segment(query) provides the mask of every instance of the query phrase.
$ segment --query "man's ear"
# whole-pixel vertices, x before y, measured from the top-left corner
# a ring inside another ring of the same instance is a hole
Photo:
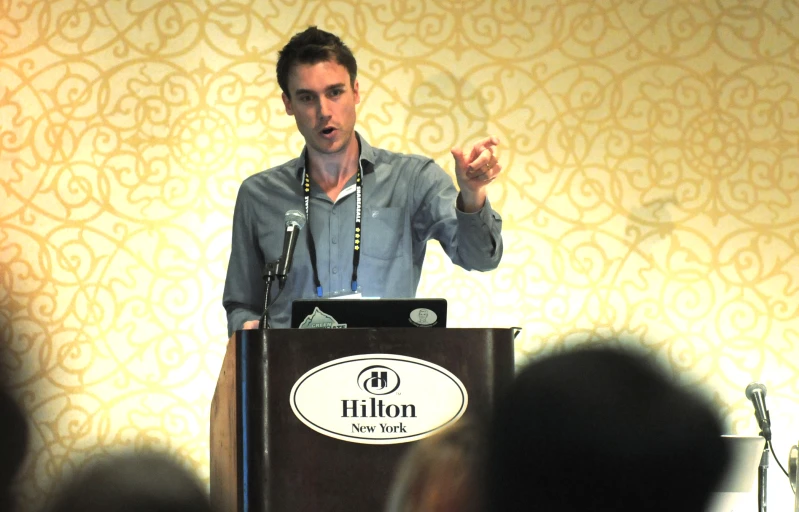
[[[287,93],[282,93],[282,100],[284,104],[286,111],[288,115],[292,116],[294,115],[291,104],[291,100],[289,98],[286,94]]]
[[[358,80],[356,79],[353,85],[354,101],[355,104],[359,104],[360,101],[359,84]]]

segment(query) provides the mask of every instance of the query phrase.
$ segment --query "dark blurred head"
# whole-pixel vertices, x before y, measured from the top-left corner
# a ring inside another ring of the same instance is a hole
[[[23,411],[7,391],[5,385],[4,369],[0,365],[0,511],[9,511],[14,509],[11,493],[11,485],[25,458],[28,441],[28,426]]]
[[[174,460],[165,455],[152,453],[130,454],[110,456],[100,462],[92,464],[86,471],[69,480],[57,495],[50,512],[210,512],[211,508],[208,496],[196,477]]]
[[[338,36],[312,26],[307,29],[294,35],[279,53],[276,69],[278,84],[289,99],[291,95],[289,88],[289,76],[293,67],[298,64],[316,64],[320,62],[335,62],[347,69],[350,77],[350,85],[353,86],[357,76],[357,63],[351,51]]]
[[[457,423],[442,432],[422,440],[413,445],[399,463],[389,494],[385,512],[476,512],[480,510],[480,489],[481,469],[483,465],[483,435],[472,421],[462,419]]]
[[[724,472],[730,456],[721,440],[721,423],[707,402],[698,396],[683,389],[641,357],[613,349],[590,348],[544,358],[526,366],[516,378],[508,393],[498,402],[489,436],[487,479],[488,510],[532,510],[539,512],[630,510],[702,512]]]

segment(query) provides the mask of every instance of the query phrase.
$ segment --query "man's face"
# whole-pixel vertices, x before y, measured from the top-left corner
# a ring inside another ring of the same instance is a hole
[[[310,151],[315,151],[322,154],[335,154],[345,151],[353,137],[356,115],[354,106],[360,102],[357,80],[351,88],[349,73],[345,67],[333,61],[325,61],[314,64],[299,64],[294,66],[289,74],[288,83],[291,99],[284,93],[282,97],[287,114],[295,116],[298,129],[303,136]]]

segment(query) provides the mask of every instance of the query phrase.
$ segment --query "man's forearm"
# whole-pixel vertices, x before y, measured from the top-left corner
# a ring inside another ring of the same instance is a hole
[[[466,191],[460,191],[456,205],[458,209],[465,213],[475,213],[480,211],[485,204],[487,197],[486,190],[482,189],[476,192]]]
[[[485,204],[487,196],[485,189],[481,189],[475,192],[467,190],[461,190],[458,199],[457,207],[465,213],[475,213],[481,210]]]

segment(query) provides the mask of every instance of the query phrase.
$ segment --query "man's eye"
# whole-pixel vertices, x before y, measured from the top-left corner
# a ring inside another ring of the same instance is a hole
[[[343,90],[339,89],[331,91],[330,96],[334,97],[339,96],[342,94],[343,94]]]

